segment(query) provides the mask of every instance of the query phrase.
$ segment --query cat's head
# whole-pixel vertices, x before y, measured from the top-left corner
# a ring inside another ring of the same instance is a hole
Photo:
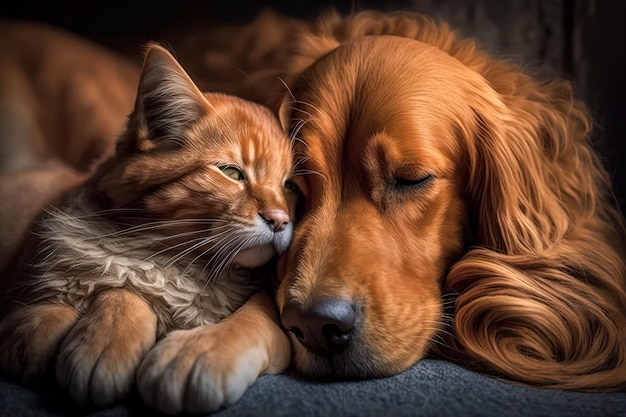
[[[293,228],[288,201],[292,201],[288,182],[292,169],[290,141],[271,112],[262,106],[229,95],[201,92],[170,52],[157,44],[150,44],[145,55],[134,111],[129,117],[126,129],[119,139],[114,156],[102,164],[95,178],[95,187],[103,204],[130,223],[151,225],[169,222],[169,226],[153,227],[150,232],[180,236],[182,240],[189,238],[189,245],[199,242],[195,252],[202,251],[215,255],[215,251],[223,251],[225,256],[236,253],[234,262],[246,266],[258,266],[286,249],[290,241]],[[212,243],[201,244],[203,230],[212,237]]]

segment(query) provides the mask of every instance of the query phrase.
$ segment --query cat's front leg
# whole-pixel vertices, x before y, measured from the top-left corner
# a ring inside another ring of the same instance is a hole
[[[249,386],[262,374],[272,374],[284,371],[291,360],[291,348],[288,338],[278,324],[278,317],[275,308],[267,295],[259,293],[252,296],[249,301],[232,315],[218,324],[202,326],[193,329],[174,331],[161,341],[146,355],[137,373],[139,391],[143,400],[150,406],[163,413],[173,414],[185,411],[193,413],[210,412],[231,404],[238,400]]]
[[[137,294],[123,289],[113,289],[99,293],[86,312],[67,336],[61,347],[57,363],[57,378],[61,386],[65,388],[76,401],[82,404],[91,403],[101,406],[108,405],[122,398],[129,393],[135,378],[136,370],[146,351],[155,343],[157,320],[156,314],[147,302]]]
[[[75,309],[67,305],[52,303],[42,303],[29,306],[22,306],[8,314],[0,323],[0,369],[3,374],[27,384],[33,384],[41,381],[49,364],[56,354],[63,339],[78,319],[78,314]]]

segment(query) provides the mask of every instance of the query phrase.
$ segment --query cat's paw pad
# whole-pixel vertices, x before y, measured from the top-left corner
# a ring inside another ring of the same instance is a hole
[[[202,413],[211,412],[230,405],[237,401],[251,384],[255,382],[262,370],[267,364],[267,354],[260,349],[243,349],[239,346],[226,343],[219,333],[223,330],[218,325],[174,332],[160,342],[145,356],[137,374],[139,391],[143,400],[154,409],[167,414],[176,414],[181,412]]]
[[[77,313],[73,308],[56,304],[43,304],[18,309],[6,316],[0,324],[0,373],[28,385],[32,385],[41,382],[46,371],[65,335],[77,319]]]

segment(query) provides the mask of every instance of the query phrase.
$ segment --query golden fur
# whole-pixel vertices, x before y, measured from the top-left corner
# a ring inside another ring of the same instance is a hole
[[[326,341],[306,348],[292,335],[296,367],[305,374],[356,377],[382,376],[400,372],[431,352],[486,373],[528,384],[559,389],[618,390],[626,389],[626,273],[622,219],[612,200],[609,179],[589,141],[590,118],[583,104],[575,99],[569,84],[561,80],[539,81],[518,67],[482,52],[473,40],[460,37],[446,25],[416,14],[363,12],[344,18],[332,13],[321,19],[316,28],[300,37],[284,76],[293,94],[285,98],[279,112],[299,139],[296,154],[308,173],[295,178],[306,196],[306,210],[284,261],[278,299],[286,327],[311,325],[310,312],[327,299],[348,300],[357,315],[340,347]],[[453,323],[447,328],[441,292],[453,296]],[[305,317],[285,318],[285,306],[298,309]]]
[[[287,181],[292,172],[290,141],[267,108],[219,93],[202,93],[168,51],[154,43],[147,48],[134,108],[112,156],[99,165],[93,175],[55,208],[49,208],[34,227],[34,239],[18,264],[11,267],[14,277],[8,314],[0,321],[0,371],[28,383],[40,380],[50,362],[55,362],[57,381],[77,402],[107,405],[127,395],[136,379],[145,402],[163,412],[210,411],[236,400],[261,373],[282,371],[289,363],[289,341],[278,325],[276,314],[268,296],[258,292],[265,287],[263,276],[254,270],[287,248],[292,232]],[[243,341],[236,347],[225,342],[239,333]],[[216,324],[245,304],[245,308],[224,324]],[[236,358],[217,367],[215,360],[237,354]],[[203,344],[187,350],[190,340],[201,340]],[[55,191],[61,193],[67,185],[60,183]],[[249,319],[250,311],[256,312],[255,322]]]
[[[521,68],[483,52],[472,39],[464,39],[446,25],[415,14],[364,12],[346,17],[328,13],[314,25],[264,14],[246,28],[208,28],[177,50],[201,85],[255,99],[274,108],[296,143],[296,180],[304,196],[298,209],[302,216],[289,252],[280,259],[281,282],[277,299],[285,327],[295,330],[308,313],[334,315],[314,307],[343,300],[353,327],[344,329],[332,322],[329,342],[309,343],[312,353],[292,334],[295,367],[304,374],[340,377],[369,377],[398,373],[429,354],[508,380],[555,389],[624,390],[626,386],[626,275],[622,218],[612,203],[609,178],[589,143],[590,118],[583,104],[576,100],[567,81],[539,79]],[[173,333],[179,342],[167,338],[142,361],[140,387],[144,400],[161,411],[201,411],[234,401],[261,372],[281,372],[289,359],[289,346],[275,324],[278,319],[268,298],[260,293],[221,323]],[[57,343],[59,330],[76,319],[71,309],[59,308],[40,346],[44,351]],[[208,367],[202,377],[243,375],[244,384],[228,385],[237,379],[227,377],[218,384],[198,378],[187,391],[183,383],[195,359]],[[133,193],[120,187],[118,199],[126,202]],[[247,74],[233,76],[233,65]]]

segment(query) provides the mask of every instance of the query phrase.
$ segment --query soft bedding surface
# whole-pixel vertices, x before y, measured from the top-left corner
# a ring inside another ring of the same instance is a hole
[[[295,416],[302,417],[325,416],[467,416],[507,416],[511,417],[534,416],[566,417],[626,416],[626,393],[591,393],[551,391],[508,384],[463,369],[448,362],[428,359],[422,361],[408,371],[393,377],[377,380],[324,383],[304,380],[286,375],[261,377],[244,395],[237,403],[214,414],[221,417],[258,416]],[[31,390],[5,380],[0,380],[0,416],[40,416],[44,417],[61,416],[86,416],[113,417],[158,415],[142,405],[136,395],[117,406],[105,409],[79,409],[54,388],[47,387]]]

